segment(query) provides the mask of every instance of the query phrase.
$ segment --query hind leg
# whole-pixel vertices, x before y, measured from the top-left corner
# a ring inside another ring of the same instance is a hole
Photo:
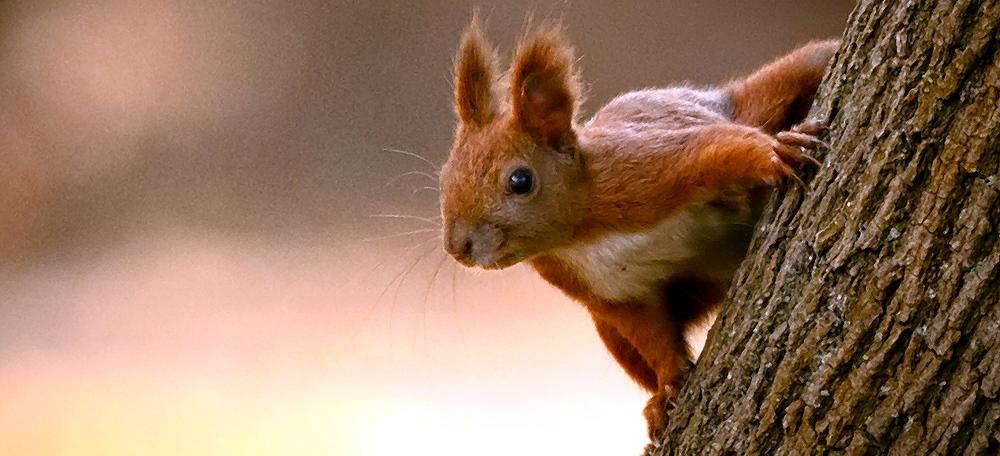
[[[617,328],[610,324],[595,317],[594,321],[598,334],[613,357],[632,379],[641,386],[654,393],[658,387],[656,372],[652,369],[634,346],[618,332]]]
[[[602,339],[629,375],[653,394],[644,411],[651,437],[658,435],[665,427],[677,393],[689,369],[690,363],[681,325],[676,321],[671,320],[660,305],[632,304],[616,304],[592,313]]]

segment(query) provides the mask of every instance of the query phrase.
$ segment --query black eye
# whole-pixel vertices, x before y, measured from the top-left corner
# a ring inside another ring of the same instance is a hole
[[[508,181],[508,188],[511,193],[519,195],[524,195],[530,193],[534,187],[534,177],[530,169],[524,168],[518,168],[511,172]]]

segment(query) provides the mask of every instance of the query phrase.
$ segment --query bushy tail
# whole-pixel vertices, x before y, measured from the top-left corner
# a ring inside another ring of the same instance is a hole
[[[839,47],[839,40],[811,42],[776,60],[744,79],[732,82],[726,88],[734,108],[734,119],[740,123],[761,128],[770,133],[786,130],[803,120],[810,110],[819,84],[833,56]]]

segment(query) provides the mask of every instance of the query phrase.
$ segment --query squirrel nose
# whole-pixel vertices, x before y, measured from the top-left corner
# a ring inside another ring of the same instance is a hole
[[[456,224],[447,234],[447,238],[445,244],[445,249],[448,253],[461,262],[466,262],[471,256],[473,248],[473,243],[470,230],[463,226]]]
[[[457,238],[453,237],[446,244],[445,248],[448,253],[457,258],[463,258],[467,257],[471,254],[473,246],[470,238],[466,237]]]

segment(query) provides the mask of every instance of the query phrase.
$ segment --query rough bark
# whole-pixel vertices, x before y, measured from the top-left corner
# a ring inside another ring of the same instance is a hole
[[[1000,446],[1000,241],[1000,61],[1000,5],[995,1],[864,1],[853,12],[842,46],[821,89],[814,113],[830,122],[829,149],[819,170],[806,171],[806,189],[788,187],[769,209],[696,368],[682,392],[665,439],[648,452],[655,455],[748,454],[999,454]]]

